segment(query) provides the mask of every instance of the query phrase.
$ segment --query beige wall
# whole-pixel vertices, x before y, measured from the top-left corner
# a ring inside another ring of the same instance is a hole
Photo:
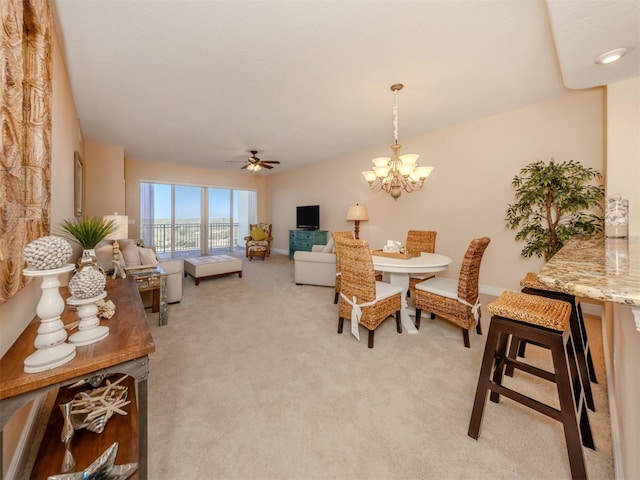
[[[436,250],[453,258],[454,262],[446,273],[446,277],[457,278],[461,259],[471,238],[487,235],[492,239],[483,261],[480,280],[485,293],[491,293],[498,289],[519,289],[519,281],[527,271],[537,271],[544,262],[539,258],[521,259],[520,254],[523,244],[514,240],[515,232],[506,229],[504,220],[507,204],[515,202],[510,180],[528,163],[553,157],[558,161],[573,159],[603,172],[603,88],[574,92],[569,96],[411,138],[400,138],[403,153],[420,153],[419,163],[436,167],[422,191],[403,195],[395,202],[388,194],[371,192],[360,172],[370,168],[370,158],[390,155],[390,147],[385,145],[295,170],[267,177],[269,196],[269,215],[274,225],[274,248],[281,252],[288,252],[288,229],[295,228],[295,205],[319,203],[321,211],[321,228],[325,230],[353,229],[353,223],[345,220],[348,207],[357,202],[368,207],[370,221],[361,223],[360,237],[368,240],[373,248],[382,246],[387,239],[404,241],[408,229],[433,229],[438,231]]]
[[[104,215],[124,212],[125,206],[124,147],[86,142],[85,147],[84,165],[85,177],[84,181],[85,189],[84,216],[100,218]]]
[[[51,175],[51,229],[55,231],[56,225],[62,220],[73,216],[74,186],[74,150],[82,151],[82,136],[69,82],[59,46],[54,32],[53,42],[52,103]],[[6,303],[0,306],[0,356],[4,355],[35,315],[36,306],[41,294],[40,281],[36,280],[31,282]],[[7,425],[3,433],[3,478],[7,478],[6,473],[9,468],[26,419],[30,412],[30,404],[19,411]]]
[[[271,221],[265,217],[267,193],[265,187],[265,178],[260,175],[253,175],[245,171],[232,172],[144,160],[127,158],[125,162],[126,192],[126,213],[129,217],[130,222],[129,229],[129,236],[133,238],[139,238],[139,220],[140,204],[139,185],[141,181],[227,188],[255,190],[258,195],[258,220],[263,221]]]
[[[619,194],[629,199],[629,235],[640,235],[640,76],[628,80],[609,85],[607,89],[607,175],[606,188],[608,196]]]

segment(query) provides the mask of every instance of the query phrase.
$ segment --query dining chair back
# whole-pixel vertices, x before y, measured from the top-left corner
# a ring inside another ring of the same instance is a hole
[[[434,253],[437,233],[436,231],[414,230],[409,230],[407,236],[405,248],[408,253],[418,256],[423,252],[428,253]],[[433,274],[414,274],[409,276],[409,288],[406,296],[411,297],[414,295],[415,285],[434,276]]]
[[[481,315],[478,286],[481,261],[490,240],[487,236],[471,240],[464,256],[457,281],[438,277],[434,277],[416,285],[414,301],[416,308],[416,329],[420,328],[421,310],[430,311],[432,320],[437,315],[461,327],[465,347],[470,347],[468,330],[475,325],[478,334],[482,333],[480,321]]]
[[[374,330],[387,318],[395,313],[397,333],[402,333],[400,310],[401,312],[401,287],[376,281],[370,247],[366,240],[335,237],[336,255],[340,258],[341,272],[341,289],[339,297],[339,314],[338,333],[342,333],[344,318],[351,319],[352,325],[352,332],[359,340],[358,325],[364,326],[368,331],[368,347],[373,349],[374,341]]]
[[[334,304],[337,304],[339,296],[341,284],[340,263],[340,258],[336,247],[336,274],[335,287]],[[339,231],[331,232],[332,237],[335,245],[336,238],[344,238],[353,239],[353,233],[350,229],[349,231]]]

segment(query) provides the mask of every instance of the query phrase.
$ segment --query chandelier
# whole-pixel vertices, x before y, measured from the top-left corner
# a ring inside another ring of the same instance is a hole
[[[363,175],[373,191],[377,192],[382,190],[388,193],[395,199],[399,198],[403,190],[408,193],[419,190],[423,187],[425,180],[434,168],[429,166],[420,166],[416,164],[419,154],[398,154],[401,146],[398,142],[398,123],[397,100],[398,92],[403,88],[403,84],[393,84],[390,89],[394,92],[393,116],[394,120],[394,143],[391,147],[392,151],[392,157],[381,157],[372,159],[374,166],[372,170],[363,172]]]

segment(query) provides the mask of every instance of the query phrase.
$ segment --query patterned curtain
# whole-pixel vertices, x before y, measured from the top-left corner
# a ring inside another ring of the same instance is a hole
[[[26,282],[22,275],[24,246],[33,240],[49,233],[50,197],[51,107],[51,75],[52,67],[51,34],[52,23],[49,0],[0,0],[0,19],[2,31],[0,38],[0,76],[1,80],[0,103],[0,153],[0,304],[9,300]]]

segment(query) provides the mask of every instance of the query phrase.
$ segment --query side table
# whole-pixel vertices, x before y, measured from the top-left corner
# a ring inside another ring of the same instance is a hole
[[[167,310],[166,294],[167,290],[167,274],[160,266],[146,267],[140,269],[132,268],[127,270],[127,274],[133,278],[137,286],[139,292],[149,291],[153,291],[152,313],[159,313],[159,325],[163,326],[167,324],[168,319]]]

